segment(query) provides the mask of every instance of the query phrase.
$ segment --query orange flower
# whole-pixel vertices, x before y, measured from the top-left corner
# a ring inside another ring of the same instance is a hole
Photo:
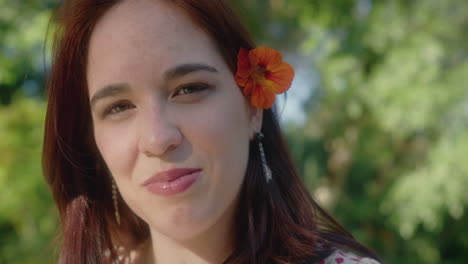
[[[287,63],[282,61],[282,55],[278,51],[265,47],[258,47],[249,51],[245,49],[241,48],[238,55],[238,66],[235,78],[238,85],[243,88],[244,95],[250,95],[251,104],[256,107],[267,109],[271,107],[275,100],[275,95],[283,93],[290,88],[294,75],[294,69]]]

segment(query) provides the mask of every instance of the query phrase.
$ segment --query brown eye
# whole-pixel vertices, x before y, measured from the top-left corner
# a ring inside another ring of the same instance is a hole
[[[208,89],[210,86],[208,84],[200,83],[195,83],[193,84],[185,85],[183,86],[179,89],[177,91],[173,97],[180,95],[184,95],[199,92]]]
[[[103,113],[104,118],[105,116],[118,114],[125,111],[135,107],[129,102],[124,101],[122,102],[118,102],[113,104],[105,110],[104,115]]]

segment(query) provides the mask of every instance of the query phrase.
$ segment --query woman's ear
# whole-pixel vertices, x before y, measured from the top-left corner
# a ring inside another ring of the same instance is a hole
[[[263,109],[252,106],[250,106],[250,126],[251,130],[250,135],[250,139],[253,139],[255,135],[256,132],[260,132],[262,127],[263,115]]]

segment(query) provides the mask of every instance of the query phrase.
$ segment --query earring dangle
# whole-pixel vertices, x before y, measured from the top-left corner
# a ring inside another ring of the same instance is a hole
[[[268,182],[272,180],[272,174],[271,170],[267,164],[264,150],[262,142],[263,137],[264,139],[264,134],[261,132],[257,132],[256,134],[256,138],[258,142],[259,146],[259,149],[261,157],[264,174],[266,181],[266,183],[270,183]]]
[[[115,183],[114,179],[112,179],[112,196],[114,208],[114,212],[117,224],[120,226],[120,217],[118,205],[117,188],[116,184]]]

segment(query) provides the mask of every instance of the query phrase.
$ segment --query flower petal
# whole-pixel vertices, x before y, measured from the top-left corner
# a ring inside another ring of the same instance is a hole
[[[238,54],[238,60],[237,71],[235,77],[236,81],[239,86],[244,87],[246,82],[247,82],[250,74],[251,74],[252,68],[249,61],[249,53],[246,49],[242,48],[241,48]]]
[[[294,69],[288,64],[282,61],[282,55],[278,51],[265,47],[258,47],[249,51],[241,48],[238,55],[238,67],[235,77],[236,83],[242,88],[243,94],[250,97],[250,101],[253,106],[268,109],[275,103],[275,94],[279,94],[284,92],[291,87],[294,76]]]
[[[254,89],[256,85],[256,82],[254,80],[250,79],[251,80],[246,81],[243,91],[244,95],[250,95]]]
[[[252,64],[253,65],[258,65],[263,67],[266,69],[270,68],[268,67],[273,67],[282,63],[282,54],[277,51],[267,47],[262,46],[255,49],[251,51],[249,55],[250,55],[249,58]],[[255,64],[252,63],[253,62],[255,62]]]
[[[292,67],[292,66],[287,63],[283,62],[278,66],[268,71],[265,77],[267,80],[271,80],[279,86],[279,89],[278,93],[282,93],[289,89],[291,85],[294,78],[295,73],[293,68]]]
[[[274,82],[270,80],[264,79],[257,85],[257,87],[261,86],[261,90],[262,89],[266,92],[268,92],[274,94],[280,94],[281,92],[281,87],[279,86]]]
[[[258,85],[257,85],[256,89],[254,89],[252,93],[251,100],[252,105],[256,107],[261,108],[267,109],[271,107],[275,101],[275,95],[267,89]]]

